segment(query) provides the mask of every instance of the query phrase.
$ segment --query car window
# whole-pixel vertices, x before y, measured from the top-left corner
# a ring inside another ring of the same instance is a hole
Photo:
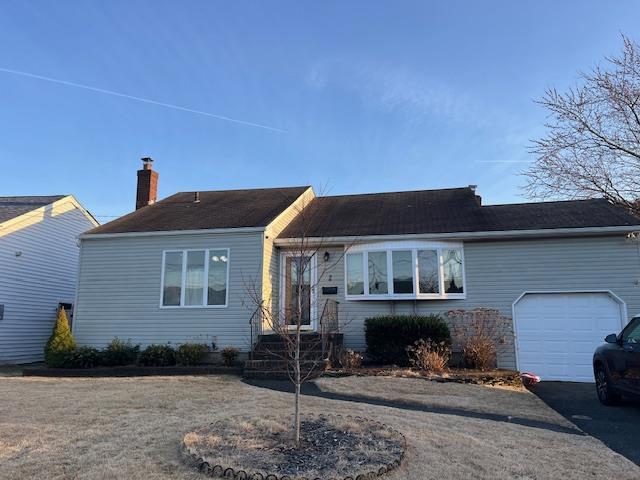
[[[634,319],[629,325],[623,332],[622,337],[623,342],[628,343],[640,343],[640,319]]]

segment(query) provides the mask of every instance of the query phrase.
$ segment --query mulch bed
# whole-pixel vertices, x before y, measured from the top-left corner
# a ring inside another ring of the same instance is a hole
[[[121,377],[144,376],[165,376],[188,375],[231,374],[238,375],[242,373],[242,367],[231,367],[211,365],[181,366],[157,367],[133,366],[101,367],[86,369],[46,368],[47,367],[24,368],[22,372],[23,376],[62,377]]]
[[[496,370],[484,371],[465,369],[450,369],[444,372],[436,374],[407,368],[393,367],[380,367],[368,366],[354,369],[336,369],[327,371],[324,375],[337,377],[348,376],[391,376],[405,378],[419,378],[434,381],[498,386],[521,387],[523,386],[520,373],[516,371],[506,370]]]
[[[298,450],[293,447],[290,417],[249,419],[243,418],[227,419],[186,434],[183,440],[182,451],[185,462],[209,476],[240,479],[263,480],[284,480],[324,478],[360,480],[378,477],[398,467],[404,455],[406,443],[402,434],[380,423],[359,417],[332,415],[322,415],[315,417],[303,417],[301,424],[301,445]]]

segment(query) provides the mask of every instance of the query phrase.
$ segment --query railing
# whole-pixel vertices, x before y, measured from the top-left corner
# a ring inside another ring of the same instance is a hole
[[[263,331],[263,318],[262,311],[264,305],[260,304],[253,313],[249,321],[250,325],[251,344],[250,347],[250,359],[253,360],[253,356],[255,347]]]
[[[332,356],[333,335],[339,333],[339,302],[332,299],[327,299],[324,306],[320,319],[320,329],[323,359]]]

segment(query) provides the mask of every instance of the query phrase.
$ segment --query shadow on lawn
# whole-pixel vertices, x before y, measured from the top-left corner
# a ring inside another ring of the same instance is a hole
[[[304,395],[335,400],[346,401],[406,410],[450,415],[508,423],[574,435],[585,436],[586,434],[577,428],[565,426],[544,421],[485,412],[480,412],[450,407],[431,406],[415,402],[410,402],[387,400],[379,398],[352,394],[345,394],[323,391],[312,381],[302,385],[301,393]],[[246,379],[242,381],[249,385],[281,392],[293,393],[293,384],[287,381],[279,380],[262,380]]]

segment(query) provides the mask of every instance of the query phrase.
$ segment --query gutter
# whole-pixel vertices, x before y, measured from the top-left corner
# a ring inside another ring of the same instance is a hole
[[[495,231],[463,232],[387,235],[306,237],[305,242],[310,244],[335,245],[358,242],[390,241],[403,240],[471,240],[500,239],[541,238],[598,235],[621,233],[628,233],[640,230],[640,225],[630,225],[626,226],[567,228]],[[278,238],[273,241],[278,246],[286,246],[299,245],[300,238]]]
[[[98,233],[94,234],[86,233],[80,235],[78,240],[86,240],[112,238],[123,238],[146,237],[166,236],[187,235],[222,234],[262,233],[266,227],[239,227],[237,228],[227,228],[207,229],[185,230],[154,231],[136,232],[108,233]]]

